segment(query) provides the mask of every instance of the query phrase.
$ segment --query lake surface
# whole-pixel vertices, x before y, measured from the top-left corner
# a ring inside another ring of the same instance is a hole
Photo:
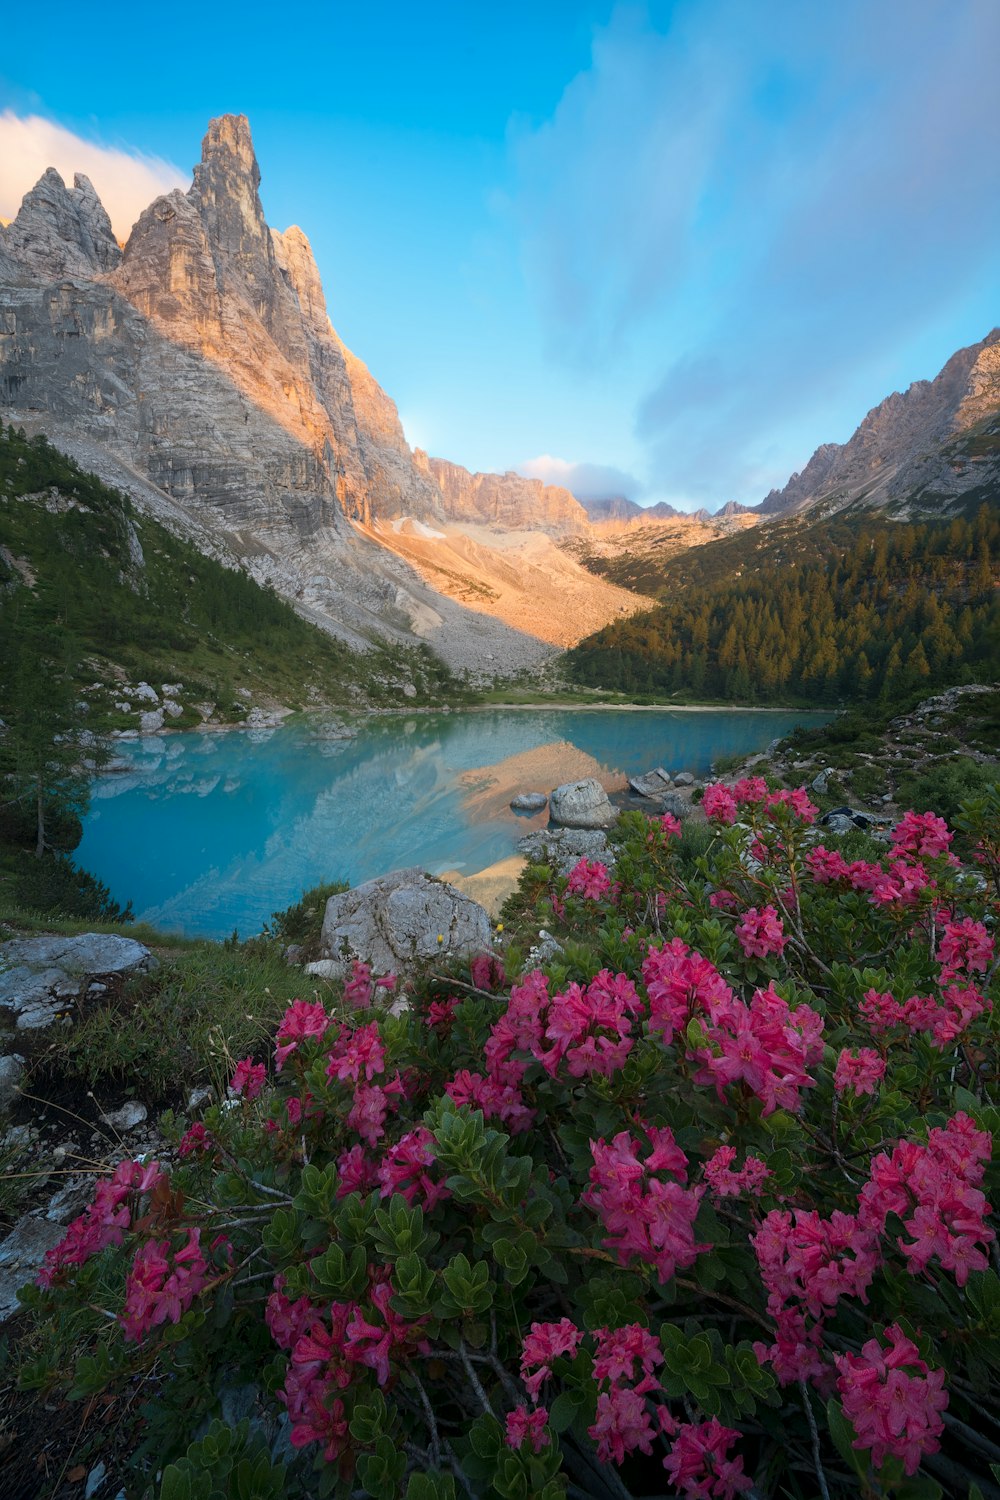
[[[520,835],[546,824],[547,814],[528,816],[512,813],[508,800],[521,790],[547,791],[561,782],[593,775],[613,791],[625,777],[659,766],[706,775],[714,758],[759,750],[798,723],[823,723],[832,715],[799,712],[501,709],[363,719],[354,739],[323,739],[315,726],[303,723],[274,730],[176,734],[121,742],[115,753],[129,768],[98,779],[75,859],[107,884],[118,901],[133,900],[136,917],[168,930],[222,939],[237,929],[243,938],[259,931],[266,920],[320,881],[342,879],[354,884],[408,865],[471,874],[509,855]]]

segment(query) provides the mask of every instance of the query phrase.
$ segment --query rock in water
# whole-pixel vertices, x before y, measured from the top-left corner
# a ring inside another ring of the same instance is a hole
[[[545,794],[538,792],[525,792],[514,797],[509,804],[512,809],[516,811],[537,812],[541,811],[546,807],[548,799]]]
[[[404,972],[442,953],[455,957],[489,950],[492,942],[491,920],[484,908],[416,866],[370,881],[352,890],[332,896],[327,903],[321,938],[321,950],[329,966],[324,969],[329,976],[346,975],[353,959],[370,963],[376,975],[391,972]]]
[[[629,788],[639,796],[648,797],[660,797],[670,790],[672,784],[670,774],[664,769],[659,767],[643,775],[629,778],[628,782]]]
[[[550,815],[553,822],[564,827],[584,829],[599,829],[609,826],[618,816],[600,782],[594,778],[586,778],[579,781],[563,784],[553,790],[550,796]]]

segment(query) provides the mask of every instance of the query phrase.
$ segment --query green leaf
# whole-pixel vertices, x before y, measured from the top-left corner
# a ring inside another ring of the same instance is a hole
[[[852,1446],[856,1435],[853,1427],[844,1416],[840,1404],[832,1398],[827,1403],[826,1409],[828,1425],[832,1440],[839,1454],[861,1480],[867,1480],[869,1473],[869,1465],[866,1454],[863,1458],[860,1451]]]
[[[192,1493],[190,1475],[181,1471],[177,1464],[170,1464],[164,1469],[161,1482],[159,1500],[191,1500]]]

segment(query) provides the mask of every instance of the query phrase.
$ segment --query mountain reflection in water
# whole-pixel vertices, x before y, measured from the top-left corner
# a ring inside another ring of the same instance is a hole
[[[127,767],[97,780],[76,860],[108,885],[117,900],[132,899],[137,917],[168,930],[216,938],[257,932],[270,915],[322,880],[344,879],[354,885],[405,865],[471,873],[510,855],[518,836],[547,822],[547,813],[528,817],[511,812],[508,800],[522,790],[547,791],[564,781],[595,775],[610,791],[654,765],[705,775],[716,757],[761,749],[796,723],[823,723],[831,717],[801,712],[497,710],[362,719],[355,739],[323,740],[307,722],[274,730],[178,734],[120,743],[115,753]]]

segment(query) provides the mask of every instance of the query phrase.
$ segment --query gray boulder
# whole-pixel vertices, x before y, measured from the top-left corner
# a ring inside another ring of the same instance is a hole
[[[528,834],[518,841],[516,849],[534,863],[548,863],[560,874],[568,874],[581,858],[600,861],[609,866],[614,863],[613,853],[609,849],[606,834],[600,830],[549,828]]]
[[[876,832],[890,821],[865,812],[845,806],[831,810],[819,818],[819,824],[834,833],[842,834],[857,829],[870,833]]]
[[[121,975],[146,971],[156,966],[156,960],[148,948],[133,939],[113,935],[84,934],[72,937],[51,935],[12,940],[0,945],[0,1008],[21,1030],[38,1029],[47,1026],[71,1008],[76,998],[96,976]]]
[[[678,772],[674,779],[674,784],[679,787],[692,787],[695,783],[695,778],[693,774],[688,771]]]
[[[586,778],[581,780],[563,784],[553,790],[550,796],[550,815],[552,822],[563,827],[588,830],[605,828],[615,821],[618,815],[617,810],[613,808],[601,783],[596,778]]]
[[[326,977],[345,976],[353,959],[370,963],[376,975],[387,972],[406,972],[440,954],[459,956],[490,950],[492,939],[491,919],[485,909],[449,885],[415,867],[398,871],[328,899],[320,941]]]
[[[543,810],[548,802],[547,796],[539,792],[525,792],[514,797],[509,804],[514,811],[538,812]]]

